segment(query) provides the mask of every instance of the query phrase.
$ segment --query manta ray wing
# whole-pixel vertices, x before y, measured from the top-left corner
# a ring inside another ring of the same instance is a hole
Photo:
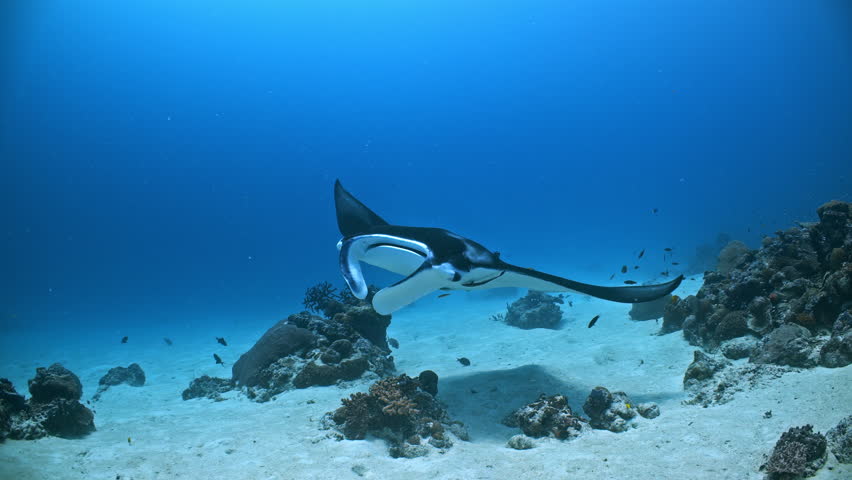
[[[385,315],[390,314],[428,294],[448,285],[451,281],[453,273],[433,266],[430,262],[425,262],[417,270],[407,277],[400,281],[377,292],[374,296],[372,302],[373,308],[380,314]]]
[[[548,292],[577,291],[598,298],[621,303],[639,303],[651,301],[669,294],[679,286],[684,277],[681,275],[669,282],[661,284],[637,286],[626,286],[610,287],[587,284],[526,268],[507,264],[503,264],[506,273],[490,284],[487,288],[508,287],[525,288]]]
[[[379,225],[388,225],[387,222],[344,189],[339,180],[336,180],[334,188],[334,195],[338,226],[341,233],[344,237],[366,232],[372,227]]]

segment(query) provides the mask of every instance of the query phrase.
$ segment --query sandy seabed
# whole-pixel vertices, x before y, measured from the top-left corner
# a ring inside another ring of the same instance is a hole
[[[2,371],[22,393],[37,367],[59,362],[80,376],[84,386],[84,401],[95,393],[98,380],[111,367],[139,362],[148,377],[145,387],[113,386],[94,406],[97,431],[82,439],[49,438],[0,443],[0,479],[132,479],[211,478],[243,479],[362,478],[497,479],[763,479],[758,469],[784,430],[809,423],[823,433],[852,412],[852,366],[838,369],[818,368],[785,374],[767,387],[738,393],[730,403],[707,408],[683,405],[682,376],[695,351],[678,333],[658,337],[659,322],[629,320],[629,306],[572,295],[573,307],[564,306],[566,323],[560,330],[520,330],[489,319],[490,315],[505,310],[506,298],[455,293],[451,297],[425,299],[395,314],[388,334],[401,342],[394,354],[398,372],[414,376],[428,368],[440,375],[438,398],[446,404],[452,417],[468,425],[470,442],[459,441],[446,453],[411,459],[392,459],[382,440],[336,441],[321,426],[321,417],[339,406],[341,398],[368,388],[371,380],[285,392],[272,402],[258,404],[233,391],[221,403],[202,398],[183,402],[181,392],[196,375],[229,376],[230,371],[212,363],[213,350],[231,362],[249,348],[269,325],[231,333],[229,348],[217,347],[210,332],[172,331],[173,347],[162,343],[163,332],[141,332],[123,346],[111,335],[108,349],[100,335],[51,345],[35,344],[34,333],[12,332],[2,341]],[[620,434],[591,429],[570,442],[541,438],[531,450],[516,451],[505,446],[508,439],[521,431],[500,424],[504,415],[544,394],[565,394],[577,412],[593,386],[625,391],[636,402],[657,402],[662,414],[654,420],[638,419],[634,428]],[[830,453],[828,462],[814,478],[819,479],[852,478],[852,465],[838,464]],[[699,290],[700,276],[677,290],[682,297]],[[586,325],[596,313],[602,316],[592,329]],[[473,362],[468,368],[456,361],[462,355]]]

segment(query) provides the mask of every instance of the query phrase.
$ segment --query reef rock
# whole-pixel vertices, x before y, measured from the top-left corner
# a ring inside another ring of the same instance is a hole
[[[652,301],[632,304],[631,310],[629,311],[629,315],[632,320],[638,321],[653,320],[663,318],[665,314],[666,307],[672,303],[673,303],[673,295],[667,295]]]
[[[134,387],[140,387],[144,385],[146,378],[144,372],[138,364],[133,363],[126,367],[115,367],[109,370],[107,374],[102,377],[99,381],[99,387],[93,399],[98,400],[103,392],[104,392],[112,386],[123,384],[127,384]]]
[[[760,250],[748,250],[744,245],[733,242],[721,252],[717,271],[705,273],[704,284],[696,295],[696,300],[678,308],[667,307],[662,334],[681,327],[688,342],[712,351],[728,340],[745,336],[763,337],[772,335],[771,352],[752,354],[753,360],[809,367],[821,363],[827,366],[848,363],[847,334],[835,334],[816,362],[813,354],[804,351],[817,347],[821,341],[813,336],[829,329],[841,313],[852,305],[852,203],[832,201],[817,209],[820,221],[813,224],[802,224],[776,233],[776,237],[766,237]],[[810,338],[799,330],[787,329],[778,332],[778,327],[796,325],[808,330]],[[779,342],[785,339],[794,344],[782,346]]]
[[[315,341],[314,335],[309,330],[295,326],[287,320],[282,320],[269,329],[255,344],[249,351],[242,355],[232,367],[232,378],[237,385],[250,387],[260,385],[262,378],[262,371],[280,358],[299,353],[304,350],[313,346]]]
[[[38,367],[36,371],[36,376],[28,382],[32,402],[41,403],[48,403],[57,399],[65,399],[74,401],[78,401],[82,395],[82,385],[78,377],[60,364],[56,363],[47,368]]]
[[[839,462],[844,463],[852,463],[852,416],[848,416],[840,422],[826,433],[826,437],[828,446]]]
[[[217,401],[222,401],[221,394],[229,391],[233,389],[235,385],[232,379],[220,378],[212,377],[205,375],[191,381],[189,387],[182,392],[182,396],[183,400],[187,400],[197,398],[208,398]]]
[[[428,454],[433,448],[443,452],[453,446],[453,439],[466,440],[468,436],[459,422],[452,422],[443,406],[428,392],[424,390],[418,379],[411,378],[404,374],[378,381],[371,386],[368,393],[355,393],[346,399],[342,399],[343,406],[328,414],[325,419],[326,426],[340,432],[343,438],[350,440],[364,439],[369,434],[385,440],[389,446],[389,452],[392,457],[405,457],[409,458]]]
[[[820,433],[814,433],[811,424],[803,427],[794,427],[783,433],[776,444],[768,462],[760,467],[767,472],[770,479],[784,479],[813,476],[826,462],[826,437]]]
[[[59,364],[54,364],[47,368],[41,367],[37,368],[35,377],[28,382],[32,397],[22,404],[10,382],[6,381],[0,382],[4,394],[0,403],[0,409],[7,415],[6,422],[0,421],[0,427],[10,438],[25,440],[35,439],[50,435],[66,438],[75,438],[83,436],[95,430],[94,413],[78,401],[82,394],[82,387],[77,376]]]
[[[522,434],[512,436],[508,441],[506,445],[510,448],[517,450],[524,450],[531,449],[535,447],[535,443],[534,439]]]
[[[564,304],[563,296],[552,296],[541,292],[530,290],[526,296],[519,299],[509,305],[505,316],[497,317],[507,324],[523,329],[546,328],[553,329],[557,328],[562,319],[562,310],[557,304]]]
[[[800,325],[792,324],[786,324],[777,328],[761,339],[760,343],[754,348],[750,359],[751,363],[784,365],[806,368],[816,366],[819,359],[819,351],[815,348],[817,344],[808,330]]]
[[[733,360],[737,360],[750,357],[757,347],[759,342],[755,337],[749,336],[745,336],[724,341],[720,346],[720,350],[724,357]]]
[[[668,302],[664,307],[663,316],[663,323],[660,334],[666,334],[680,330],[686,320],[696,309],[697,299],[693,294],[683,299],[672,297],[672,301]]]
[[[563,395],[556,395],[548,397],[543,394],[537,400],[515,411],[503,420],[503,424],[512,427],[519,427],[525,435],[535,438],[546,437],[548,436],[562,440],[574,438],[582,434],[583,420],[580,416],[574,414],[569,405],[567,398]]]
[[[835,321],[833,327],[831,337],[825,345],[820,349],[820,365],[832,368],[836,368],[843,367],[852,363],[852,313],[848,310],[839,315]]]
[[[646,418],[654,418],[659,416],[659,408],[656,404],[650,403],[635,405],[630,399],[625,392],[611,392],[604,387],[598,386],[593,389],[583,405],[583,410],[590,418],[589,423],[592,428],[609,430],[617,433],[626,431],[630,425],[629,422],[635,418],[638,414]]]
[[[12,429],[13,416],[22,410],[26,408],[26,401],[24,397],[17,393],[13,385],[8,379],[0,378],[0,442],[4,441]]]

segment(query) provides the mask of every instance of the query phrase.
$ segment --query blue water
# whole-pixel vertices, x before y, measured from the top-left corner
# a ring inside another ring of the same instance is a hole
[[[603,282],[644,247],[650,252],[635,280],[652,280],[663,267],[662,248],[675,248],[676,259],[687,265],[698,245],[714,243],[720,231],[757,247],[762,234],[815,218],[815,208],[831,198],[850,199],[852,169],[852,9],[846,1],[476,1],[384,2],[172,1],[122,2],[95,0],[84,2],[5,2],[0,19],[0,325],[5,328],[83,332],[108,326],[113,331],[172,325],[254,322],[264,326],[300,308],[304,288],[325,279],[342,285],[338,270],[332,185],[335,178],[393,224],[446,227],[502,252],[505,260],[587,282]],[[373,271],[369,280],[385,284],[393,278]]]

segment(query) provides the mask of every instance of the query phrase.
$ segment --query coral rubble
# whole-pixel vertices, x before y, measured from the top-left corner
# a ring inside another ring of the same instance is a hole
[[[574,413],[568,404],[567,398],[563,395],[555,395],[548,397],[543,393],[537,400],[513,412],[503,420],[504,424],[511,427],[519,427],[525,435],[535,438],[546,437],[551,437],[563,440],[574,438],[580,435],[583,429],[584,419]]]
[[[628,422],[635,418],[637,414],[650,419],[659,416],[659,407],[653,403],[634,404],[624,391],[611,392],[604,387],[599,386],[594,388],[583,405],[583,410],[589,417],[589,423],[592,428],[609,430],[616,433],[626,431],[629,426]]]
[[[195,398],[208,398],[217,401],[222,401],[221,394],[229,391],[234,388],[234,383],[232,379],[218,378],[205,375],[191,381],[189,387],[182,392],[182,396],[183,400],[187,400]]]

